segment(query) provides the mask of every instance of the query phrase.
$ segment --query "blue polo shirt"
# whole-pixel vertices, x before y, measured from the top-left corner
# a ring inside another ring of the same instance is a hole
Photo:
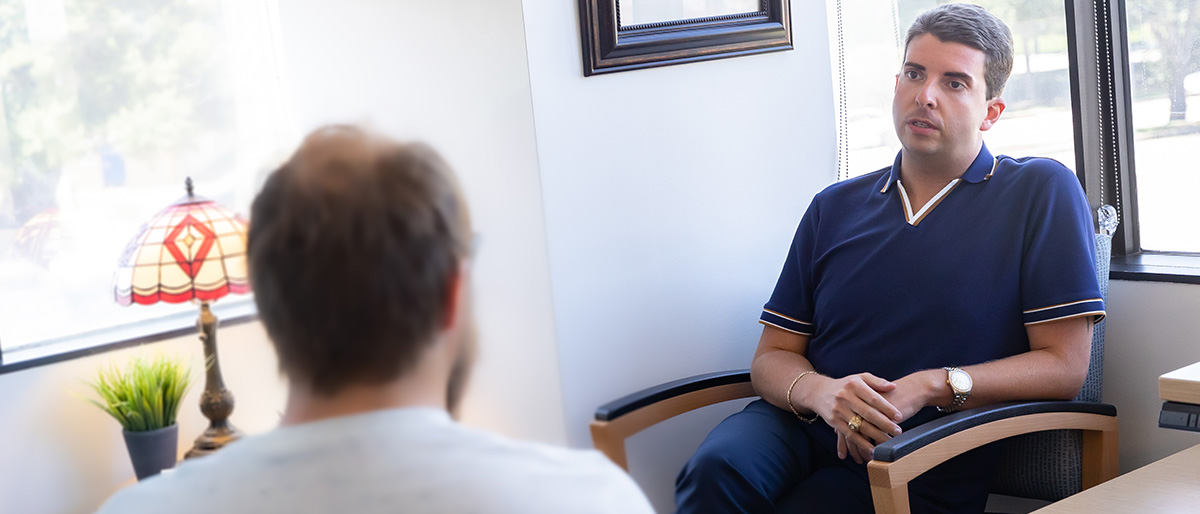
[[[1079,316],[1103,317],[1104,309],[1095,270],[1094,233],[1089,205],[1075,175],[1057,161],[1041,158],[993,157],[985,145],[965,173],[929,202],[928,209],[908,205],[900,179],[900,154],[891,167],[829,186],[814,198],[797,230],[775,289],[759,320],[763,323],[810,337],[806,356],[819,373],[836,378],[865,371],[892,381],[919,370],[976,364],[1030,351],[1026,326]],[[937,413],[929,408],[902,425],[906,428],[932,419]]]

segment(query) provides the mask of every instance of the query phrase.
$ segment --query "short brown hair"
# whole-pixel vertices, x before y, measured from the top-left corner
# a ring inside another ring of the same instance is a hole
[[[467,211],[452,172],[435,151],[423,144],[399,144],[351,126],[331,126],[315,130],[284,165],[271,174],[253,203],[248,238],[248,264],[259,315],[278,353],[280,370],[292,380],[307,382],[315,393],[331,394],[351,384],[375,384],[392,380],[413,367],[449,313],[454,278],[469,250],[470,226]]]
[[[998,96],[1002,93],[1012,70],[1014,52],[1011,32],[1005,23],[978,5],[956,3],[938,6],[920,14],[907,32],[905,44],[905,53],[912,40],[923,34],[930,34],[943,42],[954,42],[985,52],[985,69],[986,95],[989,100]]]

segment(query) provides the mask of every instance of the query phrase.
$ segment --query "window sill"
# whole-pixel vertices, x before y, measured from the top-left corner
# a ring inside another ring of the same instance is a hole
[[[1123,257],[1113,257],[1111,266],[1110,279],[1115,280],[1200,284],[1200,254],[1152,253],[1147,252]]]
[[[125,348],[191,335],[198,335],[196,324],[197,311],[171,315],[132,324],[20,347],[0,353],[0,375]],[[257,320],[257,311],[252,297],[241,300],[213,304],[213,311],[218,317],[221,326],[229,326]]]

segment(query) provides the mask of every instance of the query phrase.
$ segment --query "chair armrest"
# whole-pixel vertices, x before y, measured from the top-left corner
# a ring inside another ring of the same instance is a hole
[[[757,396],[751,384],[749,370],[735,370],[694,376],[670,382],[639,391],[603,405],[596,410],[594,419],[590,425],[594,447],[607,456],[620,467],[627,468],[625,449],[625,439],[632,435],[669,418],[706,406],[736,399]]]
[[[1070,401],[1034,401],[1032,402],[1006,402],[962,411],[929,422],[919,426],[877,446],[873,454],[873,460],[885,462],[893,462],[947,436],[995,421],[1041,413],[1076,413],[1095,414],[1116,417],[1116,408],[1110,404]]]
[[[1117,476],[1118,462],[1116,409],[1111,405],[1088,402],[1061,401],[1003,403],[956,413],[924,424],[877,446],[867,466],[876,513],[910,513],[907,486],[910,481],[939,464],[975,448],[1013,436],[1048,430],[1070,429],[1083,431],[1082,464],[1084,490]]]
[[[750,382],[750,370],[742,369],[703,374],[673,381],[655,386],[639,391],[602,405],[596,410],[594,419],[598,421],[612,421],[624,415],[641,408],[666,400],[694,392],[719,386]]]

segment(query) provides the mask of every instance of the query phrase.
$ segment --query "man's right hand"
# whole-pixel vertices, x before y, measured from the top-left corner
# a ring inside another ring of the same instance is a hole
[[[888,393],[897,388],[896,384],[868,373],[861,373],[837,379],[825,377],[809,396],[815,412],[838,433],[838,457],[844,459],[848,455],[859,463],[869,461],[875,445],[884,442],[902,432],[897,423],[903,419],[903,413],[884,398],[883,393]],[[849,421],[857,415],[862,417],[863,421],[857,431],[850,429]]]
[[[882,396],[896,389],[897,385],[867,372],[835,379],[816,374],[800,377],[799,374],[814,368],[806,357],[808,336],[765,325],[751,367],[752,383],[759,395],[777,407],[803,412],[806,417],[810,411],[820,415],[837,433],[839,438],[838,453],[840,458],[852,457],[859,462],[869,461],[875,444],[883,442],[900,433],[897,423],[902,420],[902,412]],[[848,423],[857,414],[864,418],[858,431],[850,430]]]

